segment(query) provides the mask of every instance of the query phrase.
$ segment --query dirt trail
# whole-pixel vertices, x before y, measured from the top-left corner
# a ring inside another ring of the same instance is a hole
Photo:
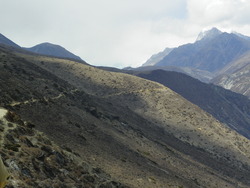
[[[57,100],[63,97],[65,97],[65,94],[61,93],[59,95],[52,97],[48,98],[46,97],[38,99],[36,99],[32,98],[32,99],[20,102],[19,102],[16,101],[11,103],[8,105],[13,107],[19,105],[23,105],[30,104],[38,102],[43,101],[49,102],[49,100]],[[69,93],[73,94],[79,90],[77,89],[73,89],[75,90],[71,90]],[[1,110],[0,112],[0,118],[1,116]]]

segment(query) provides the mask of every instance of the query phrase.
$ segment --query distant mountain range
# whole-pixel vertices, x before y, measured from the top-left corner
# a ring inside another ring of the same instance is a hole
[[[186,44],[173,49],[165,55],[162,51],[160,58],[156,59],[156,61],[151,61],[154,57],[158,57],[158,54],[154,55],[144,64],[140,67],[132,70],[136,71],[155,70],[160,69],[165,70],[169,70],[183,73],[208,83],[210,82],[231,90],[235,92],[243,94],[250,97],[250,73],[250,37],[234,32],[230,33],[222,32],[216,28],[211,28],[213,29],[201,32],[194,43]]]
[[[229,63],[233,60],[239,57],[250,49],[250,41],[238,36],[238,35],[220,32],[215,29],[211,29],[213,30],[208,31],[193,44],[189,44],[183,45],[178,47],[173,50],[159,62],[154,65],[159,66],[169,66],[188,67],[208,71],[212,73],[216,73],[223,68]]]
[[[64,48],[58,45],[53,44],[49,43],[42,43],[30,48],[25,48],[23,47],[22,49],[35,53],[43,55],[52,56],[56,57],[73,59],[77,60],[82,61],[82,59],[74,54],[70,52]],[[1,44],[17,48],[21,48],[21,47],[6,37],[4,35],[0,34],[0,44]]]
[[[250,42],[249,37],[247,37],[238,33],[227,33],[219,31],[217,28],[213,28],[210,30],[202,32],[198,35],[197,39],[194,43],[182,45],[178,47],[173,49],[167,54],[158,61],[150,64],[157,67],[165,67],[169,66],[182,67],[187,67],[193,69],[207,71],[215,75],[219,71],[232,61],[238,58],[250,49]],[[146,63],[141,66],[149,66]],[[157,56],[156,54],[151,57]]]

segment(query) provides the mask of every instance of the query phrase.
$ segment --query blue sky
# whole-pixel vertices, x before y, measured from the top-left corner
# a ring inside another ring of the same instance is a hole
[[[122,67],[130,66],[135,67],[139,66],[145,62],[153,54],[163,50],[167,47],[176,47],[185,43],[193,43],[201,30],[213,27],[217,27],[223,31],[236,31],[250,36],[250,1],[246,0],[148,0],[42,0],[1,0],[0,15],[0,32],[18,44],[25,47],[30,47],[43,42],[49,42],[60,45],[79,56],[90,64],[96,65]]]

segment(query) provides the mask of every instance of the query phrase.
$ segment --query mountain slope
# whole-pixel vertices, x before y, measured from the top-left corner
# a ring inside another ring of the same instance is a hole
[[[250,40],[250,37],[242,34],[241,33],[233,32],[234,34],[244,39],[249,40]]]
[[[108,72],[73,61],[18,53],[14,53],[4,48],[0,48],[1,53],[0,70],[1,75],[0,84],[1,92],[0,105],[21,115],[23,119],[36,125],[37,129],[45,133],[52,140],[59,145],[78,153],[82,159],[104,170],[115,180],[131,187],[250,187],[250,182],[248,177],[250,170],[250,144],[249,140],[241,136],[217,121],[216,119],[163,85],[133,76],[119,73]]]
[[[165,66],[169,65],[172,66],[189,67],[204,70],[211,72],[216,72],[220,70],[233,60],[237,58],[243,54],[250,49],[250,41],[244,39],[234,34],[223,33],[209,40],[202,40],[198,41],[193,44],[189,44],[181,46],[173,50],[171,53],[158,63],[155,65],[161,66]]]
[[[171,71],[182,73],[193,77],[194,78],[198,79],[203,82],[208,83],[214,76],[213,74],[207,71],[204,71],[197,69],[186,67],[167,66],[144,66],[146,67],[141,67],[129,69],[124,68],[123,70],[116,70],[116,72],[122,72],[126,73],[133,74],[133,72],[141,72],[158,70]],[[106,70],[115,71],[110,68],[106,68]],[[102,69],[105,69],[103,66]]]
[[[5,35],[0,34],[0,44],[3,44],[8,46],[17,47],[15,48],[19,48],[21,47],[9,39],[4,36]]]
[[[145,62],[142,66],[143,67],[148,66],[152,66],[159,62],[160,61],[166,56],[174,49],[172,48],[167,48],[163,51],[158,53],[151,56],[150,59]]]
[[[64,48],[58,45],[53,44],[49,43],[42,43],[30,48],[24,48],[27,50],[31,52],[37,53],[39,54],[51,56],[65,58],[73,59],[77,60],[81,60],[81,58],[80,57],[75,55]]]
[[[186,75],[180,73],[163,71],[164,70],[153,70],[155,71],[142,72],[136,73],[137,76],[151,80],[162,84],[168,87],[182,96],[191,102],[197,105],[204,110],[211,114],[216,118],[241,134],[245,136],[250,139],[250,102],[247,98],[243,96],[213,85],[200,82],[200,81]]]
[[[238,93],[240,93],[249,97],[250,97],[250,70],[250,54],[249,52],[232,62],[222,70],[219,72],[218,76],[211,80],[211,82],[215,84]]]

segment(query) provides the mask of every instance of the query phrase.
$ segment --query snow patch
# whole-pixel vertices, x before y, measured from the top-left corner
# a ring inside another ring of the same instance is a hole
[[[224,83],[223,85],[225,89],[229,89],[230,90],[234,85],[232,81],[230,82]]]

